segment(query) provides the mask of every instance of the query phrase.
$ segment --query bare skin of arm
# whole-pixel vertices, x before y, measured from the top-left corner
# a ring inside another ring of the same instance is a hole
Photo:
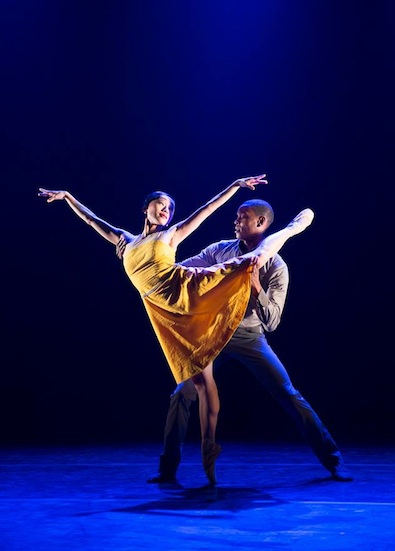
[[[195,230],[213,213],[221,206],[229,200],[242,186],[254,190],[256,185],[269,183],[265,179],[266,175],[264,174],[259,176],[239,179],[231,184],[184,220],[174,225],[166,231],[167,236],[166,241],[176,250],[178,245]],[[39,196],[47,199],[48,203],[58,200],[65,200],[70,207],[85,223],[89,225],[100,235],[112,244],[117,245],[121,234],[126,234],[131,241],[135,236],[124,230],[113,226],[99,217],[67,191],[61,190],[48,190],[43,188],[39,188]]]
[[[221,192],[215,196],[204,205],[199,208],[187,218],[173,226],[168,230],[171,235],[169,244],[176,250],[179,244],[202,224],[209,216],[225,203],[242,187],[246,187],[255,191],[255,186],[261,184],[267,184],[266,173],[255,177],[242,178],[235,181]]]
[[[39,188],[39,196],[47,199],[48,203],[58,200],[65,200],[70,207],[83,221],[94,229],[100,235],[115,246],[118,242],[121,234],[126,234],[129,238],[133,238],[133,235],[123,229],[115,227],[99,217],[67,191],[59,190],[48,190],[43,188]]]

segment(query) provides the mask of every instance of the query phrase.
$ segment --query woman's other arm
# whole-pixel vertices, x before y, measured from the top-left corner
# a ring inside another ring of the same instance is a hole
[[[75,198],[72,194],[67,191],[59,190],[48,190],[40,187],[38,195],[40,197],[46,198],[48,203],[58,200],[65,200],[69,206],[84,222],[90,226],[100,235],[108,241],[115,245],[118,243],[119,237],[122,233],[129,233],[122,229],[113,226],[104,220],[100,218],[88,208]]]

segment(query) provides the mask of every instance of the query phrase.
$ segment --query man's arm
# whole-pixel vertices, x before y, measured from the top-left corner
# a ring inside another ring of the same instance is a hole
[[[277,255],[273,260],[268,268],[266,264],[260,271],[258,284],[256,280],[257,275],[253,273],[252,282],[252,290],[253,299],[256,304],[256,310],[259,317],[263,324],[265,331],[270,332],[274,331],[279,325],[284,308],[289,284],[289,271],[287,266],[283,260]]]
[[[191,267],[209,267],[219,262],[215,256],[216,244],[212,244],[205,248],[198,254],[188,258],[178,263],[184,266]]]

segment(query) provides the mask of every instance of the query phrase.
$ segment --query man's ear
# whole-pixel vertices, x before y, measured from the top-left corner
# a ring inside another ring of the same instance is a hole
[[[264,225],[266,219],[264,215],[258,217],[257,226],[259,227]]]

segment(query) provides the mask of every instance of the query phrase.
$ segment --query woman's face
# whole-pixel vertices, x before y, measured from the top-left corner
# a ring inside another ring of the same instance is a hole
[[[152,224],[163,226],[168,225],[171,221],[173,217],[174,211],[174,204],[172,200],[165,195],[151,201],[148,206],[146,212],[147,220]]]

